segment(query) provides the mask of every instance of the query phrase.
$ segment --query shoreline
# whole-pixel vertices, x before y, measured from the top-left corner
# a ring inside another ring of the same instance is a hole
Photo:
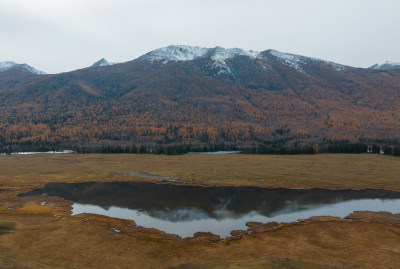
[[[145,183],[161,185],[181,186],[190,187],[213,188],[260,188],[268,190],[311,190],[348,191],[366,191],[370,190],[375,191],[400,193],[400,192],[392,190],[367,188],[363,189],[339,189],[317,188],[304,189],[282,188],[268,188],[249,186],[242,186],[222,185],[218,186],[206,185],[191,185],[180,182],[170,182],[148,181],[142,179],[142,181],[137,180],[131,181],[111,181],[105,182],[93,181],[73,183],[59,182],[54,183],[50,182],[47,184],[74,184],[97,183],[111,183],[115,182],[126,183],[132,182],[139,183]],[[47,183],[38,188],[25,192],[16,194],[12,198],[22,198],[37,200],[42,200],[38,203],[42,205],[47,203],[46,199],[61,199],[66,201],[67,210],[69,211],[69,217],[91,216],[97,215],[103,218],[120,219],[131,221],[136,224],[135,219],[129,219],[113,217],[105,215],[99,215],[95,213],[83,213],[72,215],[72,205],[74,202],[58,196],[52,196],[24,195],[30,192],[42,189]],[[380,213],[384,213],[395,216],[400,214],[397,214],[385,211],[380,212],[374,211],[365,211],[354,211],[345,217],[341,217],[326,215],[317,215],[304,219],[298,219],[297,221],[285,222],[254,222],[253,224],[258,227],[265,226],[269,226],[273,223],[275,223],[274,228],[292,224],[308,222],[318,219],[319,220],[329,218],[343,221],[348,219],[348,217],[358,212],[366,212],[370,214],[379,216]],[[230,231],[241,234],[240,237],[252,233],[252,226],[247,225],[246,221],[247,230],[241,230],[238,232],[234,230]],[[155,228],[144,227],[142,228],[151,230],[154,229],[160,232],[173,236],[177,236],[176,234],[171,234]],[[204,234],[208,234],[212,237],[217,237],[217,235],[207,232],[198,231],[197,233],[205,236]],[[226,238],[237,237],[237,235],[231,233],[233,235],[219,239],[224,241]],[[191,237],[182,238],[178,236],[179,237],[184,240]]]

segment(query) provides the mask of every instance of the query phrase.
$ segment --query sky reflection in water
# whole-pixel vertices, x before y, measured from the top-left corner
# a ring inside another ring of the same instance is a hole
[[[94,213],[119,218],[134,220],[137,225],[157,229],[184,237],[192,236],[196,232],[210,232],[224,237],[229,236],[231,230],[247,229],[245,223],[249,221],[266,222],[290,222],[315,216],[337,216],[342,218],[355,211],[386,211],[394,213],[400,213],[400,193],[380,190],[370,190],[356,191],[352,190],[334,191],[317,189],[307,190],[297,190],[279,189],[269,190],[260,188],[236,187],[205,188],[200,187],[163,185],[148,183],[138,183],[116,182],[110,183],[47,184],[43,189],[26,194],[27,195],[44,195],[59,196],[74,202],[73,209],[73,215],[84,213]]]

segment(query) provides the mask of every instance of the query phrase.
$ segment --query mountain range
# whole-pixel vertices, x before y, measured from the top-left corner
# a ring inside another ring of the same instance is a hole
[[[141,59],[147,59],[151,61],[157,60],[178,61],[183,61],[192,60],[206,56],[214,51],[214,57],[220,58],[220,62],[224,58],[230,58],[234,55],[245,55],[254,58],[262,58],[262,56],[259,52],[242,50],[237,48],[231,49],[226,49],[218,47],[212,49],[199,47],[183,46],[168,46],[170,47],[161,48],[150,52],[138,58]],[[36,69],[26,64],[20,64],[10,61],[3,62],[0,62],[0,73],[13,69],[20,69],[33,74],[47,74],[44,72]],[[369,67],[369,69],[392,70],[400,69],[400,62],[391,62],[387,61],[382,64],[375,64]],[[268,50],[284,58],[289,62],[295,58],[306,58],[313,59],[317,61],[323,61],[315,58],[307,57],[293,54],[284,53],[274,50]],[[100,67],[114,65],[120,63],[108,62],[104,57],[90,66],[92,67]],[[342,65],[336,64],[338,66]]]
[[[239,49],[207,48],[184,46],[170,46],[152,51],[132,61],[115,64],[102,59],[90,67],[62,74],[44,74],[39,71],[28,71],[27,65],[0,65],[0,144],[4,146],[23,145],[77,145],[187,143],[208,143],[225,142],[241,144],[269,143],[278,141],[288,144],[308,144],[342,140],[354,142],[363,141],[373,141],[400,142],[400,70],[396,70],[396,64],[375,65],[368,69],[356,68],[314,58],[270,50],[259,52]]]

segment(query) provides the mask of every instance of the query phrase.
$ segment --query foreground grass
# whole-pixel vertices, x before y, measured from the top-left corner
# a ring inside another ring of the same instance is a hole
[[[159,181],[159,178],[131,172],[139,171],[152,175],[164,176],[163,180],[175,180],[179,183],[188,183],[202,185],[232,185],[301,188],[375,188],[400,190],[400,158],[374,155],[322,155],[292,156],[250,155],[187,155],[181,156],[129,155],[44,155],[0,156],[0,268],[299,268],[397,268],[400,263],[400,216],[387,213],[358,212],[348,219],[326,218],[279,225],[277,229],[250,233],[240,239],[234,237],[224,242],[207,235],[184,239],[155,230],[138,226],[132,221],[87,214],[71,216],[71,203],[58,197],[20,197],[16,195],[39,187],[47,182],[126,181]],[[117,234],[110,228],[115,228],[123,232]]]
[[[139,171],[154,175],[177,177],[178,182],[197,184],[216,185],[257,186],[272,188],[278,187],[299,188],[378,188],[396,190],[400,190],[400,158],[386,156],[362,154],[358,155],[334,154],[282,156],[272,155],[193,155],[171,156],[145,155],[126,155],[122,154],[110,155],[50,155],[42,154],[38,155],[0,156],[0,186],[21,186],[21,184],[56,182],[108,181],[123,180],[158,181],[158,179],[142,178],[127,173],[114,174],[119,171]]]

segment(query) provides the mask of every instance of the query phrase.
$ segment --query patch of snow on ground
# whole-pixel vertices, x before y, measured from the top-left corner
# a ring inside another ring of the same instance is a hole
[[[117,233],[120,233],[121,231],[115,228],[110,228],[111,230]]]

